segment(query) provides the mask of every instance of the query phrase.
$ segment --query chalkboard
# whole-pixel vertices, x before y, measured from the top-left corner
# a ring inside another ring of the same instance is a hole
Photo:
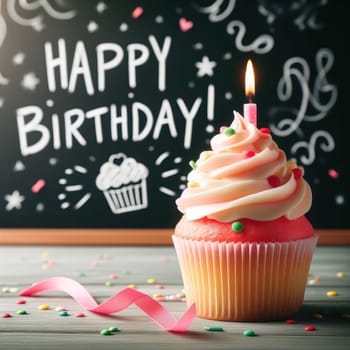
[[[0,228],[172,228],[180,216],[174,203],[186,184],[186,176],[190,169],[188,162],[208,147],[208,141],[222,126],[231,123],[233,110],[242,111],[246,98],[244,92],[244,71],[247,60],[252,58],[256,76],[256,93],[254,100],[258,107],[258,127],[270,127],[274,138],[290,159],[294,158],[305,170],[305,177],[312,186],[314,199],[312,208],[308,215],[316,228],[348,229],[350,220],[345,217],[350,211],[348,186],[345,181],[350,178],[344,124],[348,115],[345,105],[345,78],[348,74],[345,33],[345,1],[309,0],[284,1],[280,0],[140,1],[9,0],[0,2]],[[117,169],[121,172],[113,184],[118,190],[111,191],[113,172]]]

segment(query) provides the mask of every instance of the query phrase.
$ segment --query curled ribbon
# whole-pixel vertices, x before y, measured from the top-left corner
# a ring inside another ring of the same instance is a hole
[[[128,308],[131,304],[135,304],[142,310],[157,324],[162,328],[168,331],[175,332],[183,332],[187,330],[192,323],[195,317],[195,303],[190,306],[179,320],[175,318],[158,302],[148,295],[139,291],[130,288],[126,288],[112,296],[99,305],[96,301],[83,286],[76,281],[72,279],[64,277],[53,277],[39,282],[28,288],[20,293],[21,296],[30,296],[42,292],[55,290],[65,292],[71,296],[74,300],[87,310],[91,312],[103,314],[110,314],[118,312]]]

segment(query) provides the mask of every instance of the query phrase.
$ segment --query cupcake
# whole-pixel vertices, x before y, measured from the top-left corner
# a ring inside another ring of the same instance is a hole
[[[98,189],[102,191],[111,210],[114,214],[118,214],[142,209],[148,207],[147,185],[146,181],[148,174],[148,169],[142,164],[138,162],[133,158],[129,157],[122,153],[118,153],[110,156],[108,161],[101,166],[100,171],[96,179],[96,185]]]
[[[303,177],[303,169],[297,166],[294,161],[287,161],[285,154],[273,140],[267,128],[258,129],[235,111],[234,120],[230,127],[222,127],[220,133],[211,138],[211,150],[202,152],[196,162],[190,162],[193,170],[189,173],[187,187],[176,201],[177,207],[183,214],[174,231],[173,240],[179,262],[188,304],[196,303],[197,317],[217,320],[240,321],[260,321],[286,319],[295,314],[303,303],[304,293],[312,257],[317,241],[317,237],[305,214],[310,209],[312,198],[310,187]]]

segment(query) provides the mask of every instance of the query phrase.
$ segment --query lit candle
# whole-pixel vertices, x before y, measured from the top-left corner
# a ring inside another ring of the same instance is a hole
[[[249,103],[244,104],[244,117],[250,122],[256,126],[257,126],[257,105],[254,103],[252,103],[252,99],[255,93],[255,82],[253,66],[251,60],[248,60],[245,75],[245,93],[248,98],[249,102]]]

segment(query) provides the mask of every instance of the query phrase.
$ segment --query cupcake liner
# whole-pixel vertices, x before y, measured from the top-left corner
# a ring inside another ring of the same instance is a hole
[[[286,242],[255,242],[251,243],[235,242],[214,242],[186,239],[173,235],[173,240],[180,266],[188,305],[195,303],[198,317],[219,320],[242,321],[274,320],[285,319],[295,314],[303,303],[305,288],[313,253],[318,239],[316,235],[308,239]]]

